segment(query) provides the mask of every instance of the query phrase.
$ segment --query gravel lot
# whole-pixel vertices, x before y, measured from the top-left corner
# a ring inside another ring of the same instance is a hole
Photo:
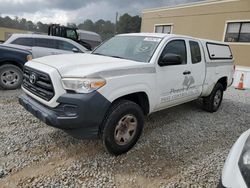
[[[22,91],[0,91],[0,187],[163,187],[213,187],[217,185],[223,164],[229,150],[240,134],[250,127],[250,90],[240,91],[230,88],[225,94],[222,106],[217,113],[211,114],[201,110],[200,101],[196,101],[159,112],[147,117],[144,133],[135,148],[126,154],[118,157],[111,156],[104,151],[101,142],[97,140],[77,140],[60,130],[49,127],[42,123],[24,110],[18,103],[16,98]]]

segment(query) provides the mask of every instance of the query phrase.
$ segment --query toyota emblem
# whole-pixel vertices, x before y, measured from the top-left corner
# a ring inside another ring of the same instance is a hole
[[[31,84],[35,84],[37,79],[36,75],[35,74],[31,74],[29,77],[29,81]]]

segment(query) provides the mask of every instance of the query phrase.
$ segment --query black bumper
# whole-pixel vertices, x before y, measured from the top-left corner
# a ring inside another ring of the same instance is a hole
[[[69,130],[77,130],[81,129],[81,135],[82,133],[86,134],[86,137],[94,137],[98,136],[99,128],[110,105],[110,102],[100,94],[98,92],[94,92],[89,94],[65,94],[59,97],[57,101],[60,105],[55,108],[50,108],[44,105],[33,99],[27,95],[21,95],[19,98],[19,102],[25,109],[31,113],[36,117],[48,125],[61,129]]]
[[[217,187],[218,188],[227,188],[223,186],[222,180],[221,178]]]

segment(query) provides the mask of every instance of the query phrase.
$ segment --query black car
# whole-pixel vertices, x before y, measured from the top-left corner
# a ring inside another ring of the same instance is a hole
[[[32,59],[32,57],[31,52],[11,47],[1,46],[0,44],[0,88],[3,89],[11,90],[16,89],[21,85],[23,78],[23,67],[24,65],[27,61]]]

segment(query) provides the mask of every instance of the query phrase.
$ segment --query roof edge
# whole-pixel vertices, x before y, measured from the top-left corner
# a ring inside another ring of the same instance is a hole
[[[141,12],[144,13],[146,13],[162,11],[167,10],[172,10],[185,8],[194,7],[216,4],[230,2],[236,2],[241,0],[203,0],[205,1],[198,2],[188,3],[182,4],[171,6],[162,7],[149,9],[145,9]]]

